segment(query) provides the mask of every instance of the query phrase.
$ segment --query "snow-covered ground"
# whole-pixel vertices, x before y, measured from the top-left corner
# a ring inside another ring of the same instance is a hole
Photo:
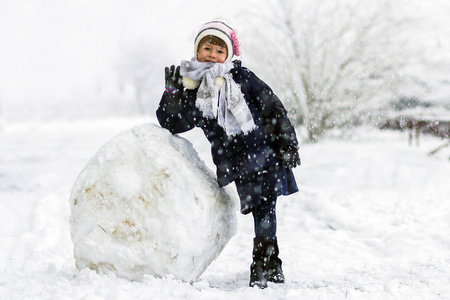
[[[301,192],[278,200],[278,235],[287,283],[283,285],[270,284],[266,290],[248,288],[253,232],[252,216],[238,216],[238,231],[221,254],[193,285],[170,278],[145,277],[143,281],[131,281],[108,274],[100,275],[88,269],[79,271],[75,268],[69,226],[69,197],[74,181],[87,162],[102,145],[119,133],[136,125],[155,122],[154,119],[110,119],[108,120],[67,122],[61,121],[6,124],[0,134],[0,299],[259,299],[450,299],[450,149],[445,149],[431,157],[426,154],[445,141],[430,137],[421,137],[420,146],[409,146],[406,133],[376,130],[367,128],[359,129],[346,140],[329,139],[320,143],[303,145],[301,150],[302,166],[294,170]],[[208,144],[199,129],[183,135],[190,139],[208,166],[212,167]]]

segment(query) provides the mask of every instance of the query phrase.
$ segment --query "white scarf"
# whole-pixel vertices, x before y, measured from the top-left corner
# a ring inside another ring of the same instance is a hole
[[[181,61],[180,74],[185,77],[201,82],[197,93],[196,106],[203,114],[207,118],[216,118],[219,124],[225,131],[227,135],[232,136],[242,132],[246,134],[252,131],[256,127],[252,115],[239,86],[233,80],[230,70],[234,67],[232,62],[225,63],[199,62],[195,57],[190,61]],[[220,88],[215,80],[221,77],[225,78],[225,83]]]

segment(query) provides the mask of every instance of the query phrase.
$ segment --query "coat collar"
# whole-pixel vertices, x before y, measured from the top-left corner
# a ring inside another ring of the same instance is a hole
[[[184,87],[190,90],[192,90],[197,89],[200,85],[201,81],[199,80],[195,80],[188,77],[183,77],[183,83]],[[221,88],[225,82],[225,81],[224,77],[217,77],[216,80],[217,85]]]

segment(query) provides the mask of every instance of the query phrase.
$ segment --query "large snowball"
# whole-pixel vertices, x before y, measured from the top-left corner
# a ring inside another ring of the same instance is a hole
[[[235,232],[236,228],[236,216],[233,202],[224,190],[219,187],[213,175],[186,139],[172,135],[166,130],[152,124],[136,127],[122,133],[105,144],[88,163],[77,179],[73,187],[70,199],[71,211],[70,223],[76,266],[80,269],[87,267],[99,271],[111,270],[122,276],[132,279],[140,279],[145,274],[163,276],[171,274],[181,280],[192,281],[199,277],[211,262],[218,256]]]

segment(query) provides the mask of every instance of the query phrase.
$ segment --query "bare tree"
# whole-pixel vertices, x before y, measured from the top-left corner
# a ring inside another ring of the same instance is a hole
[[[407,19],[397,17],[398,8],[392,1],[378,0],[344,0],[338,1],[332,0],[300,1],[280,0],[268,3],[269,12],[262,17],[263,11],[253,16],[253,24],[259,31],[263,25],[266,29],[260,40],[255,41],[255,47],[251,48],[254,53],[259,53],[257,65],[270,66],[262,70],[274,85],[274,89],[285,100],[295,124],[305,129],[309,141],[316,142],[328,129],[344,126],[356,121],[390,99],[406,84],[411,88],[415,79],[406,75],[405,69],[413,63],[417,49],[412,46],[407,33],[408,27]]]

